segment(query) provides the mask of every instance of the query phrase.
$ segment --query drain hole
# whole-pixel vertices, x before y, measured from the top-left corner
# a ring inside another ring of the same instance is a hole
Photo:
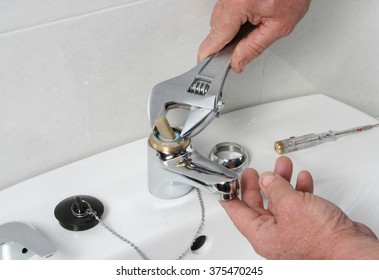
[[[29,251],[28,250],[27,248],[23,248],[21,252],[23,253],[21,254],[25,254]]]
[[[200,235],[202,236],[197,237],[191,247],[192,252],[199,250],[204,244],[207,238],[205,235]]]

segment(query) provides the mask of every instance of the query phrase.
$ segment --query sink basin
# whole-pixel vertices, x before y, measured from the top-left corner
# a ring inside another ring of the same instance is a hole
[[[147,139],[142,139],[93,156],[20,183],[0,192],[0,205],[13,211],[0,211],[0,224],[13,221],[25,222],[34,226],[55,245],[58,251],[48,259],[141,259],[136,252],[100,224],[90,229],[82,231],[70,231],[61,227],[54,215],[54,209],[59,202],[74,195],[88,195],[98,198],[104,205],[104,213],[101,218],[104,223],[139,247],[151,259],[175,259],[189,246],[201,220],[201,209],[194,189],[186,196],[171,200],[158,199],[150,194],[147,187]],[[250,157],[250,166],[261,172],[272,169],[277,158],[273,148],[274,141],[295,135],[344,129],[361,125],[377,123],[375,119],[349,106],[323,95],[312,95],[248,108],[225,114],[213,121],[209,127],[193,139],[193,147],[206,156],[214,145],[221,142],[235,142],[245,147]],[[315,193],[336,203],[354,219],[366,223],[379,235],[379,207],[376,200],[379,195],[379,162],[378,129],[343,138],[309,149],[288,154],[293,161],[295,173],[305,168],[315,176]],[[184,259],[261,259],[246,240],[236,229],[213,195],[202,192],[205,208],[205,223],[200,234],[204,242],[191,250]],[[17,200],[17,207],[12,206]]]

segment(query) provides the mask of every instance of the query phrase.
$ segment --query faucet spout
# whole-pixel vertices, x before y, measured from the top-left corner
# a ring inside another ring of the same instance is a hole
[[[193,185],[193,186],[207,191],[214,194],[219,200],[230,200],[235,198],[238,196],[239,184],[238,176],[233,172],[222,166],[204,157],[194,149],[184,157],[171,160],[167,162],[167,169],[184,177],[188,183]]]
[[[239,193],[239,180],[237,174],[223,166],[214,162],[203,156],[191,147],[190,140],[180,138],[176,141],[167,141],[160,139],[157,132],[153,132],[149,138],[148,155],[148,177],[149,191],[154,195],[160,198],[170,199],[182,196],[187,193],[194,187],[207,191],[215,195],[218,200],[230,200],[236,198]],[[175,129],[176,134],[180,134],[180,130]]]
[[[16,243],[29,250],[41,257],[46,258],[52,255],[56,251],[56,247],[54,245],[32,226],[24,223],[16,222],[11,222],[0,225],[0,247],[7,243]]]

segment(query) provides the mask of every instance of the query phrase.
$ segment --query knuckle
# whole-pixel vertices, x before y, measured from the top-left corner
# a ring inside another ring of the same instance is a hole
[[[283,37],[287,36],[292,32],[294,28],[294,24],[293,24],[288,21],[282,21],[278,22],[275,22],[277,23],[273,25],[274,32],[278,34],[278,37]]]
[[[226,45],[228,42],[225,36],[223,31],[216,25],[215,25],[211,27],[211,31],[209,35],[209,39],[214,42],[224,45]]]
[[[249,53],[255,55],[253,56],[258,56],[262,54],[266,49],[268,47],[259,44],[259,43],[253,41],[247,40],[245,40],[245,46],[246,48]]]

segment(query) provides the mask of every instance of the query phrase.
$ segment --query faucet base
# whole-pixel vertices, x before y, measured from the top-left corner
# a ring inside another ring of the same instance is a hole
[[[194,187],[187,184],[179,182],[166,182],[164,183],[159,185],[155,184],[154,185],[150,187],[149,192],[156,197],[160,198],[161,199],[172,199],[180,197],[185,195],[190,192],[193,188]]]

